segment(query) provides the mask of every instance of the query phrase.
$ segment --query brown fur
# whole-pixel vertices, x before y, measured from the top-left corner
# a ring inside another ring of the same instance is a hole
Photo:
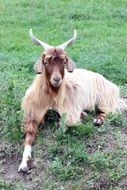
[[[33,120],[29,118],[28,117],[25,123],[24,121],[24,127],[26,135],[24,145],[28,145],[26,144],[32,145],[33,142],[37,133],[37,125],[36,121]]]

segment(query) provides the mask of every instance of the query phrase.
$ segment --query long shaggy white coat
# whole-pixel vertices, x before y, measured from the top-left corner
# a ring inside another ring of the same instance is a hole
[[[97,73],[82,69],[74,69],[73,73],[65,72],[65,76],[62,84],[60,88],[58,93],[51,91],[51,90],[46,82],[44,73],[37,75],[33,83],[27,91],[22,103],[22,107],[24,111],[24,118],[31,117],[36,120],[38,124],[43,121],[45,115],[49,108],[51,107],[58,110],[59,114],[61,115],[66,112],[67,120],[67,124],[70,125],[74,124],[80,121],[80,117],[83,110],[94,109],[96,104],[100,110],[106,113],[112,112],[113,113],[117,112],[121,112],[125,109],[127,109],[127,105],[125,103],[120,97],[119,92],[119,88],[114,84],[106,79],[101,75]]]

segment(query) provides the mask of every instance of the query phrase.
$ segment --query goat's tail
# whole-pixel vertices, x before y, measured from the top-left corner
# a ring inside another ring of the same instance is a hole
[[[118,112],[127,112],[127,99],[125,99],[119,98],[118,101]]]

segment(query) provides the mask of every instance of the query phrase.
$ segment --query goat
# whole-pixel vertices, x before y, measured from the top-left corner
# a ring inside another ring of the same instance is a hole
[[[33,43],[41,46],[44,48],[44,52],[34,66],[35,71],[38,73],[29,89],[27,90],[22,102],[22,108],[24,111],[24,119],[23,123],[26,134],[25,141],[24,146],[25,144],[22,161],[19,167],[19,172],[28,171],[31,166],[31,146],[34,140],[37,133],[37,127],[44,119],[44,117],[50,107],[57,110],[61,117],[63,113],[66,113],[66,125],[70,126],[80,121],[83,110],[94,109],[96,104],[98,108],[98,112],[94,120],[94,124],[98,125],[102,124],[105,118],[107,113],[111,112],[114,113],[118,111],[122,112],[121,111],[127,107],[123,100],[119,97],[119,88],[114,84],[106,79],[100,74],[83,69],[74,69],[74,65],[71,59],[67,55],[64,50],[68,46],[72,44],[76,40],[77,34],[74,29],[74,34],[72,38],[66,42],[60,45],[55,47],[51,46],[35,37],[32,32],[32,29],[30,29],[30,37]]]

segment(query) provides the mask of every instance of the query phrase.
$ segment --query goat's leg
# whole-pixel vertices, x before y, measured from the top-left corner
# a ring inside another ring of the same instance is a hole
[[[22,161],[19,167],[18,171],[21,172],[27,172],[31,167],[31,155],[32,147],[31,147],[37,133],[37,124],[35,120],[29,119],[26,121],[25,121],[24,125],[26,133],[24,145],[24,149]]]
[[[103,124],[105,120],[106,116],[106,113],[100,109],[98,108],[96,112],[96,116],[93,121],[93,123],[95,126],[99,126]]]

